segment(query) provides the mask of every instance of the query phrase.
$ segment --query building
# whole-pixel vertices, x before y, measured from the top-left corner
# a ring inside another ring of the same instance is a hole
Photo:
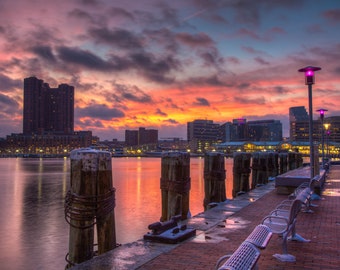
[[[23,134],[27,135],[40,134],[38,135],[49,134],[73,134],[74,130],[74,87],[64,84],[59,85],[58,88],[52,88],[42,80],[38,79],[35,77],[24,78],[24,98],[23,121]]]
[[[293,141],[309,141],[309,117],[305,107],[303,106],[300,106],[296,107],[290,107],[289,110],[290,135],[290,140]]]
[[[248,127],[248,135],[249,141],[282,141],[283,137],[282,136],[282,123],[278,120],[259,120],[257,121],[248,121],[247,125]]]
[[[66,84],[61,84],[56,88],[51,88],[48,83],[44,83],[44,81],[35,77],[24,78],[23,101],[23,133],[17,134],[12,134],[7,136],[5,142],[2,142],[0,151],[2,155],[13,155],[20,156],[31,155],[48,156],[68,155],[72,149],[88,147],[97,143],[98,139],[92,135],[92,131],[74,131],[74,87]]]
[[[235,119],[231,122],[228,122],[220,126],[222,137],[221,135],[222,142],[229,142],[252,141],[282,141],[282,123],[278,120],[268,120],[248,121],[245,119],[241,118],[239,119]]]
[[[50,134],[36,135],[14,134],[8,135],[6,138],[6,144],[5,151],[1,151],[3,155],[8,155],[23,156],[27,155],[40,156],[67,156],[71,150],[79,148],[88,147],[96,143],[98,141],[95,141],[91,131],[79,131],[72,134]]]
[[[197,140],[212,141],[216,141],[220,140],[221,135],[220,132],[220,126],[219,124],[215,124],[212,120],[202,120],[198,119],[187,123],[187,139],[188,141]]]
[[[328,130],[325,129],[325,140],[332,142],[340,143],[340,116],[332,116],[330,117],[326,117],[323,122],[327,124],[329,124]],[[319,122],[320,124],[320,121]]]
[[[232,125],[231,128],[231,137],[230,135],[231,141],[244,141],[248,140],[248,131],[247,120],[243,118],[238,118],[240,119],[233,119]]]
[[[212,145],[213,145],[221,141],[222,134],[221,129],[219,124],[215,124],[212,120],[204,120],[198,119],[187,123],[187,138],[191,151],[201,153],[206,151],[210,149]]]
[[[141,127],[137,130],[125,130],[125,142],[126,146],[137,146],[142,145],[157,144],[158,142],[158,130],[154,129],[146,129],[142,127]]]

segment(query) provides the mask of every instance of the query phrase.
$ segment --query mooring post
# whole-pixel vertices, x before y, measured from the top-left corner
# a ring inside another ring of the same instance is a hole
[[[221,153],[214,152],[210,152],[205,154],[204,159],[204,178],[205,196],[203,204],[205,210],[209,209],[208,204],[214,202],[222,202],[226,200],[226,192],[225,181],[226,175],[224,155]]]
[[[162,202],[162,215],[160,219],[161,221],[165,221],[170,220],[174,216],[181,215],[182,220],[187,219],[189,212],[189,200],[191,179],[190,178],[190,154],[185,152],[168,152],[163,154],[161,160],[161,177],[160,181]]]
[[[288,170],[288,153],[279,153],[279,174],[283,174],[287,172]]]
[[[249,178],[251,170],[250,168],[251,158],[251,153],[235,152],[233,155],[234,162],[233,167],[233,189],[232,193],[233,197],[236,197],[239,192],[248,192],[249,190]]]
[[[252,177],[252,189],[256,187],[257,186],[265,184],[268,182],[268,175],[269,177],[268,170],[268,154],[264,152],[257,152],[253,154],[253,162],[252,166],[253,170]]]
[[[111,155],[109,152],[93,150],[95,149],[84,148],[71,151],[70,157],[71,163],[71,170],[70,189],[65,199],[65,218],[70,225],[69,242],[68,266],[86,261],[92,258],[94,254],[94,225],[97,224],[98,254],[101,254],[110,250],[116,246],[115,224],[114,212],[115,202],[115,190],[112,186],[112,176]]]
[[[303,158],[302,153],[296,153],[296,157],[297,161],[296,159],[297,168],[303,167]]]
[[[288,170],[293,170],[297,168],[297,155],[299,155],[295,152],[289,152],[288,155]]]
[[[267,157],[268,160],[267,165],[268,163],[267,167],[268,175],[267,179],[268,181],[270,177],[276,177],[278,174],[279,167],[278,154],[277,152],[268,152]]]

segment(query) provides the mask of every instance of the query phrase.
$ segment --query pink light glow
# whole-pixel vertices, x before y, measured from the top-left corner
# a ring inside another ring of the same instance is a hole
[[[306,76],[313,76],[314,74],[315,73],[311,70],[309,70],[306,72]]]

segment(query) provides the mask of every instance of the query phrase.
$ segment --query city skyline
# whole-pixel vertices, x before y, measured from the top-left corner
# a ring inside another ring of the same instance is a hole
[[[316,74],[316,83],[313,89],[314,120],[318,117],[317,108],[328,108],[327,116],[340,115],[338,103],[340,79],[340,41],[337,34],[340,23],[340,2],[327,0],[320,3],[316,1],[251,1],[247,0],[231,1],[172,1],[115,1],[87,0],[50,2],[39,0],[32,2],[21,0],[3,0],[0,5],[0,106],[0,137],[22,132],[23,102],[23,78],[34,76],[48,82],[52,88],[64,83],[75,87],[75,130],[90,130],[102,140],[123,139],[125,130],[136,129],[140,127],[159,130],[159,137],[186,137],[186,123],[198,119],[210,119],[220,124],[244,117],[247,121],[270,119],[280,120],[283,125],[283,136],[289,136],[289,107],[308,106],[307,91],[303,76],[297,69],[308,65],[319,66],[323,69]]]

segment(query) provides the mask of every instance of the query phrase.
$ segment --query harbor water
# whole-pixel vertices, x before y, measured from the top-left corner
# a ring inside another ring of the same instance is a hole
[[[64,217],[64,204],[65,196],[69,188],[70,172],[70,159],[49,159],[1,158],[0,163],[0,201],[1,205],[0,218],[0,237],[1,241],[0,250],[0,268],[8,270],[59,270],[64,269],[66,264],[65,257],[68,251],[69,226]],[[159,220],[161,213],[161,193],[160,188],[161,158],[112,158],[112,165],[113,185],[116,189],[116,203],[115,212],[117,243],[122,244],[132,242],[143,237],[148,230],[148,225]],[[204,185],[203,171],[204,158],[191,158],[190,165],[191,184],[190,197],[190,211],[193,216],[203,211]],[[227,198],[231,198],[232,186],[232,159],[225,159],[227,174],[226,180]]]

